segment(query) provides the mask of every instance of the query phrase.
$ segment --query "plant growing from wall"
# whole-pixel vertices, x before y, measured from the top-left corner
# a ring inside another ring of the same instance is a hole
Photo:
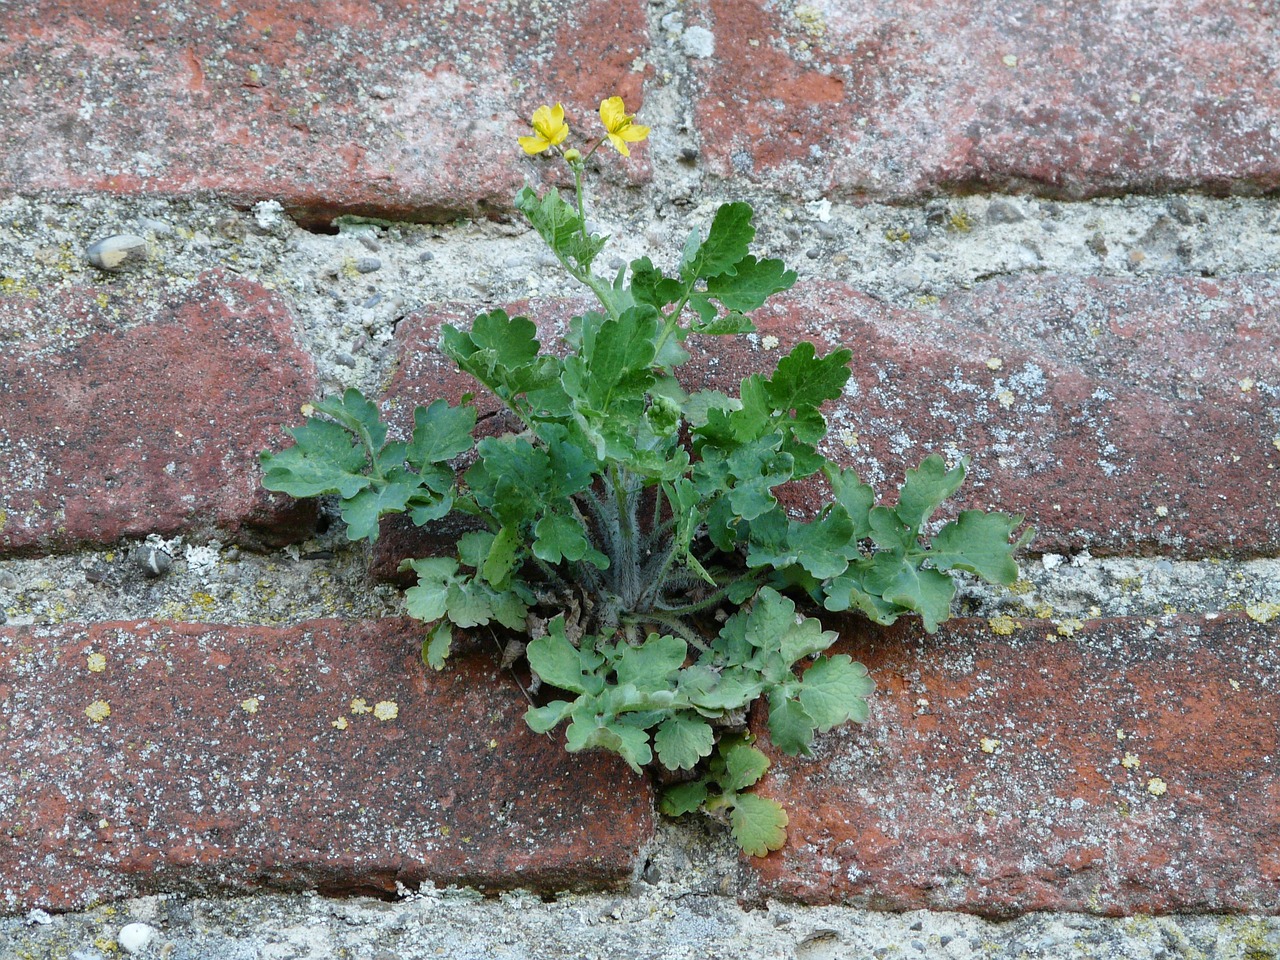
[[[761,856],[785,842],[786,814],[776,802],[749,792],[770,762],[745,733],[746,710],[763,699],[773,747],[790,754],[807,753],[815,735],[850,720],[865,722],[873,684],[861,663],[826,652],[838,636],[801,610],[856,611],[883,625],[916,613],[930,632],[949,616],[955,569],[1006,585],[1017,577],[1012,536],[1022,517],[966,510],[927,538],[930,517],[964,480],[966,461],[950,467],[936,455],[909,471],[893,506],[880,503],[871,487],[819,451],[827,428],[821,407],[840,396],[850,374],[848,349],[822,355],[802,341],[767,375],[748,375],[735,395],[683,385],[676,373],[706,338],[742,335],[754,329],[748,314],[797,280],[781,261],[752,255],[753,210],[746,202],[721,205],[704,236],[693,231],[669,272],[642,257],[608,278],[593,269],[607,238],[588,231],[583,180],[589,157],[605,143],[624,155],[648,134],[614,96],[599,106],[604,133],[587,148],[566,147],[570,132],[560,105],[537,109],[523,151],[562,158],[573,175],[574,196],[522,189],[515,203],[570,276],[593,292],[600,307],[572,318],[562,355],[544,351],[531,320],[496,309],[479,315],[468,329],[445,326],[440,349],[502,402],[520,425],[513,433],[474,441],[476,409],[439,400],[415,410],[411,436],[393,440],[375,405],[356,390],[319,401],[288,449],[262,455],[265,487],[300,497],[337,495],[350,539],[376,540],[381,516],[403,513],[422,526],[454,513],[469,516],[478,528],[460,537],[455,555],[407,560],[418,581],[406,594],[407,611],[427,624],[422,659],[442,669],[456,631],[495,624],[522,640],[531,673],[552,695],[526,713],[529,726],[540,733],[564,725],[568,750],[613,750],[636,770],[655,765],[669,772],[661,808],[672,816],[702,808],[727,819],[742,849]],[[826,482],[831,499],[811,518],[789,517],[776,496],[786,484]]]

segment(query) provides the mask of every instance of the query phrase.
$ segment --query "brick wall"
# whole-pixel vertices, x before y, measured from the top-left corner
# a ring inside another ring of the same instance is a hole
[[[256,458],[319,392],[359,384],[400,417],[416,402],[471,389],[433,350],[438,325],[495,305],[523,303],[553,336],[573,297],[511,211],[513,190],[551,176],[514,147],[534,106],[559,99],[586,126],[599,99],[618,93],[655,129],[650,143],[600,171],[597,214],[621,257],[669,258],[720,199],[750,199],[762,213],[761,244],[799,269],[801,283],[757,315],[760,337],[722,346],[689,375],[727,386],[800,338],[854,348],[854,387],[830,412],[834,456],[886,485],[930,451],[973,456],[971,480],[952,506],[1023,512],[1038,529],[1020,595],[980,596],[938,635],[842,622],[842,648],[868,664],[878,684],[871,723],[821,737],[813,759],[778,758],[763,788],[793,813],[788,846],[765,860],[741,860],[732,895],[891,909],[954,908],[997,917],[1032,911],[1277,913],[1280,909],[1279,622],[1280,308],[1276,307],[1280,120],[1274,5],[1174,1],[1080,5],[618,0],[524,5],[56,2],[0,9],[0,250],[0,739],[0,909],[69,909],[142,891],[281,888],[388,893],[415,881],[550,891],[627,885],[655,828],[651,785],[608,756],[569,756],[522,725],[523,694],[484,635],[438,676],[417,664],[417,631],[379,576],[410,546],[390,537],[377,554],[346,546],[322,510],[262,491]],[[147,256],[105,272],[85,255],[94,240],[140,236]],[[1129,573],[1082,585],[1098,562]]]

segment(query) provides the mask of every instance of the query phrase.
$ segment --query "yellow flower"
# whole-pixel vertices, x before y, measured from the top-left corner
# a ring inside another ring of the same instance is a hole
[[[630,157],[627,142],[638,142],[646,140],[651,128],[633,123],[634,116],[626,114],[622,98],[615,96],[602,101],[599,108],[600,118],[605,127],[609,141],[614,148],[624,156]]]
[[[568,135],[569,129],[564,119],[564,111],[562,105],[558,103],[554,108],[544,105],[536,109],[532,118],[532,126],[535,132],[535,136],[524,136],[519,138],[520,145],[526,154],[532,155],[540,153],[564,141]]]

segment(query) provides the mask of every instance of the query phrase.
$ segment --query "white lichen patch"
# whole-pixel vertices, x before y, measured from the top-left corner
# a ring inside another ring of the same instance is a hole
[[[760,341],[763,349],[768,350],[772,350],[777,348],[779,344],[779,341],[777,337],[773,335],[765,335]]]
[[[96,673],[105,672],[107,665],[106,657],[98,652],[88,653],[86,660],[86,668],[91,672]]]
[[[1168,507],[1163,505],[1156,506],[1154,511],[1157,517],[1164,518],[1168,516],[1169,512]]]
[[[392,701],[379,701],[373,708],[373,714],[378,720],[387,721],[396,719],[398,715],[398,705]]]
[[[111,712],[110,706],[106,701],[100,700],[96,700],[85,708],[85,714],[93,723],[100,723],[104,721],[110,716]]]

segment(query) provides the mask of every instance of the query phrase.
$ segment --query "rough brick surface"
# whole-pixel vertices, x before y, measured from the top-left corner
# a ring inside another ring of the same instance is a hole
[[[463,656],[439,674],[419,663],[420,623],[385,620],[374,622],[313,621],[291,628],[218,627],[144,622],[0,629],[0,902],[7,911],[35,906],[66,909],[143,891],[279,887],[394,894],[396,881],[556,890],[617,884],[629,876],[634,855],[651,831],[652,799],[647,784],[611,756],[569,756],[558,740],[532,734],[522,722],[526,701],[492,655]]]
[[[848,624],[841,648],[866,664],[878,685],[868,726],[838,729],[818,739],[813,760],[776,757],[763,791],[784,803],[791,817],[788,846],[765,860],[752,860],[764,894],[817,903],[854,903],[889,909],[942,908],[1000,915],[1055,909],[1108,913],[1199,911],[1280,912],[1280,784],[1276,628],[1232,614],[1214,618],[1096,620],[1064,638],[1046,621],[1025,621],[1008,636],[996,635],[985,621],[955,621],[930,638],[912,624],[883,631]]]
[[[798,340],[811,338],[823,352],[846,345],[855,352],[847,394],[829,410],[828,456],[856,468],[890,500],[905,471],[931,452],[972,457],[970,478],[945,511],[977,507],[1025,514],[1037,530],[1035,550],[1123,554],[1156,553],[1182,557],[1261,554],[1280,548],[1280,405],[1280,358],[1272,348],[1280,339],[1280,284],[1270,277],[1117,279],[1062,276],[987,283],[949,297],[934,310],[895,309],[843,285],[809,283],[755,312],[758,336],[701,340],[680,375],[688,389],[709,385],[734,392],[743,376],[768,371]],[[405,323],[401,365],[388,390],[388,407],[407,424],[411,407],[445,395],[452,403],[477,385],[450,365],[435,348],[442,322],[470,323],[466,311],[439,311]],[[512,304],[510,313],[529,312],[550,342],[579,301]],[[792,507],[814,509],[823,492],[812,483],[789,497]],[[481,409],[492,410],[495,403],[479,388]]]
[[[833,441],[854,446],[831,456],[856,465],[864,476],[898,485],[904,470],[932,451],[973,456],[972,475],[950,509],[977,507],[1022,513],[1040,530],[1035,549],[1127,554],[1162,553],[1182,557],[1270,553],[1280,547],[1280,505],[1277,392],[1280,388],[1278,285],[1272,277],[1246,277],[1217,281],[1187,278],[1125,279],[1042,277],[984,284],[944,299],[937,312],[893,310],[842,288],[814,286],[756,315],[762,334],[775,333],[782,349],[809,334],[854,351],[852,389],[830,414]],[[753,370],[761,355],[743,352]]]
[[[707,0],[685,17],[712,30],[716,56],[697,63],[701,92],[695,111],[706,154],[716,172],[854,195],[900,198],[958,188],[1034,189],[1071,197],[1148,190],[1259,191],[1280,185],[1280,92],[1273,81],[1280,59],[1274,40],[1275,8],[1266,3],[1224,6],[1211,0],[1160,0],[1143,4],[1015,6],[986,0],[939,3],[928,0],[873,5],[848,3],[777,4],[758,0]]]
[[[277,198],[301,221],[312,222],[340,213],[370,213],[418,222],[508,207],[522,176],[512,161],[534,106],[548,98],[559,98],[587,123],[601,98],[618,93],[638,107],[642,75],[632,67],[648,44],[643,1],[510,6],[493,2],[325,7],[287,0],[256,0],[227,8],[182,2],[142,3],[122,0],[90,6],[61,1],[6,9],[0,56],[13,72],[0,97],[7,120],[0,139],[0,186],[9,191],[48,189],[175,195],[211,189],[238,204]]]
[[[293,339],[293,313],[279,296],[259,285],[215,270],[191,284],[139,295],[128,287],[68,288],[36,298],[16,295],[0,298],[0,327],[7,342],[0,352],[0,383],[6,385],[0,415],[0,555],[55,550],[83,543],[109,544],[121,538],[186,532],[254,542],[279,542],[302,535],[311,525],[315,507],[261,489],[256,454],[281,440],[280,425],[297,423],[299,406],[315,396],[315,366]]]

